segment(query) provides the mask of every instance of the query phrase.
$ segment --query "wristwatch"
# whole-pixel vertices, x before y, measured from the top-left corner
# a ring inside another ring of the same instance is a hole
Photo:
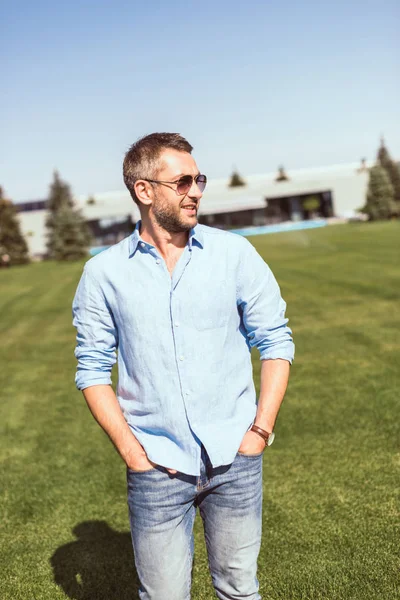
[[[253,431],[263,438],[266,446],[271,446],[275,438],[275,433],[273,432],[268,432],[259,427],[253,424],[250,430]]]

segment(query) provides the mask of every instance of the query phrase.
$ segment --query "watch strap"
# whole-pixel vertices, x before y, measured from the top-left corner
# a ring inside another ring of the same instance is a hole
[[[266,446],[268,443],[269,438],[271,434],[271,433],[266,431],[259,427],[253,424],[250,430],[255,432],[257,434],[264,439]]]

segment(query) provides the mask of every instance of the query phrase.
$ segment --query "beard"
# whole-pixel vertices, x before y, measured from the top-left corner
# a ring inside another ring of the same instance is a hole
[[[190,231],[197,223],[197,215],[195,219],[182,214],[180,205],[176,207],[156,196],[155,198],[156,202],[153,205],[152,210],[155,220],[159,226],[170,233],[180,233]]]

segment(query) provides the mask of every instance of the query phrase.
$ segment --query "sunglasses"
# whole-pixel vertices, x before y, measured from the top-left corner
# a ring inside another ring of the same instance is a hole
[[[205,188],[207,183],[207,176],[203,174],[199,174],[194,177],[191,175],[185,175],[181,177],[175,181],[164,181],[148,179],[143,179],[147,182],[164,185],[171,188],[176,190],[177,195],[184,195],[188,193],[193,185],[193,181],[195,182],[201,192],[203,192]],[[176,188],[171,187],[171,184],[176,185]]]

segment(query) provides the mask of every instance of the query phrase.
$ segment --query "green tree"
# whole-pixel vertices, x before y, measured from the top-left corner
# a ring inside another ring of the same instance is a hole
[[[287,175],[283,166],[280,166],[278,169],[278,173],[275,179],[276,182],[288,181],[289,179],[288,175]]]
[[[320,201],[318,196],[314,195],[310,195],[305,198],[303,202],[303,207],[307,212],[311,212],[312,213],[316,211],[320,208]]]
[[[242,178],[236,169],[232,172],[231,178],[229,183],[229,187],[241,187],[246,185],[245,181]]]
[[[400,211],[400,168],[399,164],[394,161],[391,157],[386,147],[385,142],[383,136],[381,139],[381,144],[377,156],[377,161],[380,166],[386,170],[390,180],[393,187],[394,195],[394,199],[397,204],[398,211]]]
[[[386,170],[379,165],[374,165],[370,170],[366,204],[360,211],[368,215],[370,220],[387,219],[397,213],[397,207],[394,201],[394,193],[393,188]]]
[[[48,211],[45,224],[47,229],[47,258],[54,258],[54,248],[55,242],[54,229],[57,212],[64,207],[73,208],[73,201],[71,192],[69,186],[60,179],[59,173],[56,170],[53,175],[53,180],[50,186],[49,195],[47,201],[47,209]]]
[[[47,257],[53,259],[60,260],[76,260],[86,256],[91,240],[90,232],[80,211],[75,209],[69,185],[60,179],[59,175],[56,171],[51,185],[47,204],[48,214],[46,219],[47,235]]]
[[[64,206],[68,206],[72,209],[74,205],[73,200],[71,192],[69,185],[62,181],[57,171],[55,171],[53,175],[53,180],[50,186],[49,196],[47,202],[47,209],[53,214],[57,211]]]
[[[66,261],[77,260],[86,256],[88,251],[88,247],[90,244],[90,234],[83,216],[80,211],[64,206],[55,214],[53,229],[53,235],[52,258],[59,261]]]
[[[0,186],[0,255],[8,255],[10,260],[10,264],[25,264],[29,262],[28,247],[20,229],[20,225],[16,209],[12,202],[4,197],[2,188]]]

